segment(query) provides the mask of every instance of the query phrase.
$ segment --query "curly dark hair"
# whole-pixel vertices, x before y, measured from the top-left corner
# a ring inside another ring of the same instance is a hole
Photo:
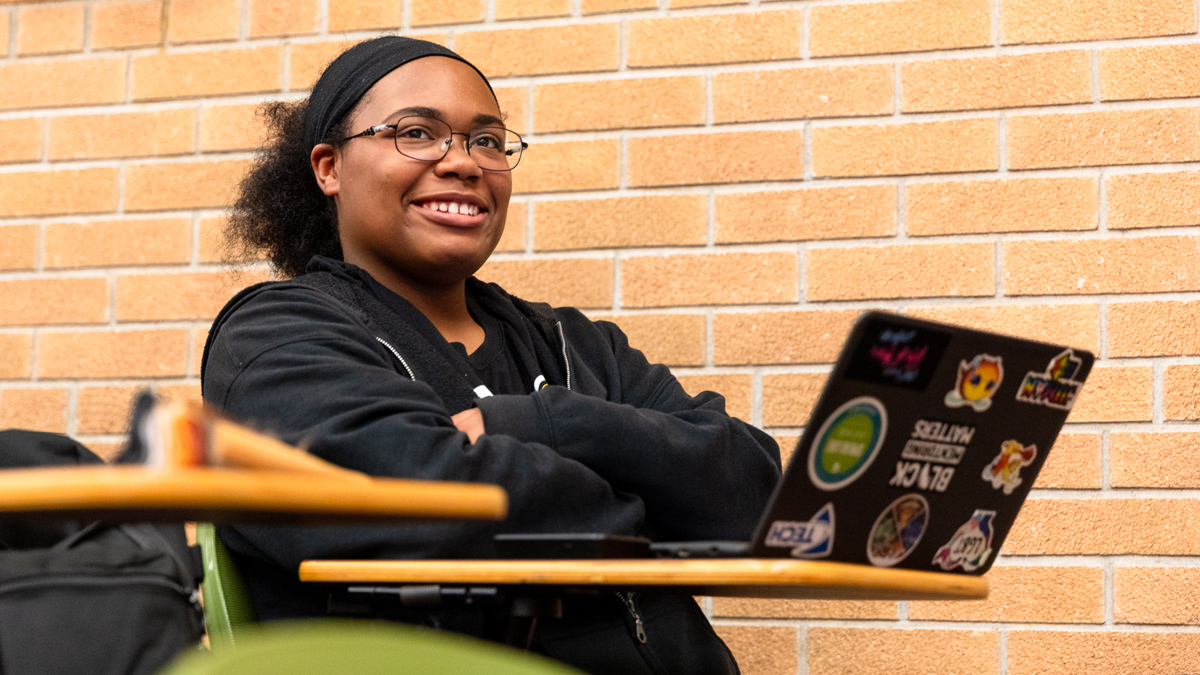
[[[258,112],[266,119],[269,135],[268,142],[260,151],[250,171],[240,184],[237,199],[232,206],[226,231],[226,244],[235,259],[249,259],[262,254],[287,278],[304,274],[311,256],[318,254],[337,259],[343,256],[338,233],[336,208],[333,199],[322,192],[315,179],[310,162],[310,149],[305,146],[304,122],[307,100],[296,102],[272,102],[264,104]],[[349,114],[328,134],[331,139],[344,139]]]

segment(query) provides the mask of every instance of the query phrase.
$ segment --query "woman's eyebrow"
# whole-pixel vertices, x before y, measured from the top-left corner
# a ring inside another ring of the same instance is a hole
[[[442,112],[434,108],[419,106],[413,106],[396,110],[388,116],[388,119],[394,118],[398,116],[416,116],[427,117],[445,121]]]
[[[474,127],[487,126],[504,126],[504,121],[500,118],[493,115],[480,113],[474,116],[472,122]]]

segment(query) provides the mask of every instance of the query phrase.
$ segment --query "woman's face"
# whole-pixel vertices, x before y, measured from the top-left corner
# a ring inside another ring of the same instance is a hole
[[[325,194],[335,196],[339,231],[345,261],[362,267],[386,285],[389,278],[414,288],[459,283],[479,269],[494,249],[502,233],[511,192],[511,173],[504,171],[483,171],[465,150],[464,137],[456,135],[448,154],[439,161],[419,161],[397,152],[393,130],[373,136],[353,139],[335,148],[320,146],[312,152],[313,168]],[[480,127],[500,125],[501,113],[487,85],[469,65],[446,57],[422,57],[391,72],[372,87],[350,116],[349,134],[415,114],[442,119],[456,133],[467,134]]]

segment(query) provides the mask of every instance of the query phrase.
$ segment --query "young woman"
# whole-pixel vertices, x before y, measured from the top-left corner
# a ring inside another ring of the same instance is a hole
[[[711,392],[689,397],[664,366],[649,364],[613,323],[591,321],[577,310],[525,302],[473,277],[501,238],[511,191],[511,174],[525,147],[519,136],[507,130],[491,86],[479,71],[451,51],[423,41],[387,36],[356,45],[330,64],[306,102],[269,107],[274,138],[243,185],[231,218],[231,234],[248,247],[265,250],[284,280],[253,286],[232,299],[212,326],[205,352],[202,389],[207,402],[334,463],[374,475],[494,483],[508,491],[510,510],[506,521],[360,527],[236,527],[220,533],[245,572],[260,620],[321,614],[328,610],[325,592],[297,581],[299,562],[316,558],[494,558],[494,533],[595,532],[648,536],[656,540],[747,540],[779,476],[779,451],[770,436],[726,414],[722,397]],[[532,647],[592,672],[730,673],[737,667],[690,597],[646,594],[633,601],[607,594],[567,603],[562,619],[540,624]],[[445,611],[402,618],[494,637],[486,616]]]

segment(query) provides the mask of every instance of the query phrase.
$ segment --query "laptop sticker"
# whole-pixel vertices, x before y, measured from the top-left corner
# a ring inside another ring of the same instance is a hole
[[[1016,394],[1016,400],[1020,402],[1045,406],[1062,410],[1071,409],[1082,386],[1080,382],[1071,379],[1079,369],[1082,362],[1069,348],[1051,360],[1045,372],[1041,373],[1033,371],[1028,372]]]
[[[919,390],[924,390],[928,385],[950,339],[949,334],[872,319],[867,326],[845,372],[846,378]]]
[[[887,427],[887,412],[882,402],[873,397],[866,396],[853,399],[845,403],[828,416],[819,429],[808,456],[808,474],[814,485],[825,491],[837,490],[856,480],[873,462],[886,435]]]
[[[905,559],[919,543],[926,529],[929,516],[929,506],[927,500],[919,494],[909,494],[896,499],[878,516],[870,532],[867,543],[867,557],[871,564],[880,567],[889,567],[897,564]]]
[[[976,431],[976,426],[923,419],[919,419],[915,424],[910,438],[906,443],[901,454],[902,459],[917,461],[925,461],[955,466],[960,463]]]
[[[993,396],[1003,381],[1003,367],[1001,357],[992,356],[987,354],[978,354],[970,362],[960,361],[955,388],[946,394],[944,399],[945,405],[951,408],[970,406],[977,412],[983,412],[990,408]]]
[[[991,545],[994,531],[993,522],[996,515],[995,511],[975,510],[970,519],[957,530],[949,542],[939,548],[931,562],[944,570],[949,571],[961,566],[964,571],[972,572],[984,565],[992,552]]]
[[[982,474],[983,480],[990,482],[994,489],[1003,489],[1004,495],[1010,495],[1022,482],[1019,472],[1022,467],[1030,465],[1037,455],[1037,445],[1024,446],[1021,442],[1014,440],[1007,440],[1002,443],[1000,452],[984,470]]]
[[[835,529],[833,503],[829,502],[819,510],[815,516],[807,522],[791,521],[775,521],[771,526],[764,544],[770,547],[792,548],[791,555],[798,558],[811,559],[826,557],[831,553]]]
[[[946,467],[929,463],[899,461],[896,466],[894,475],[889,481],[888,486],[909,489],[915,487],[923,491],[929,491],[941,493],[946,491],[955,472],[954,467]]]

